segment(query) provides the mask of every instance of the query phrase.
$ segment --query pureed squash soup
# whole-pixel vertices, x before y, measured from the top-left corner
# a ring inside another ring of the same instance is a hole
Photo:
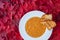
[[[33,17],[29,19],[26,23],[25,28],[28,35],[35,38],[39,37],[43,35],[46,29],[46,25],[45,27],[43,24],[42,25],[39,17]]]

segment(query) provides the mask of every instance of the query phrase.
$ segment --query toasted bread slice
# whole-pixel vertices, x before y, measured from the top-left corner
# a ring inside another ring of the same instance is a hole
[[[52,20],[52,14],[47,14],[43,15],[40,19],[41,23],[46,26],[49,30],[55,27],[56,25],[57,24],[53,21]]]
[[[54,21],[47,21],[47,22],[49,25],[50,26],[53,28],[57,25],[56,24]]]
[[[50,26],[49,25],[47,22],[40,22],[46,27],[47,27],[48,30],[51,30],[53,28]]]
[[[56,23],[53,21],[47,20],[49,21],[41,22],[41,23],[49,29],[47,30],[50,30],[56,26]]]
[[[42,18],[43,18],[47,20],[52,20],[52,14],[46,14],[41,17]]]

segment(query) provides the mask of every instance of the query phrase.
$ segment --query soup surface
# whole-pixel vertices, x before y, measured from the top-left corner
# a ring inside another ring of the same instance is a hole
[[[28,35],[35,38],[39,37],[43,35],[46,29],[46,25],[45,27],[43,24],[42,25],[39,17],[33,17],[29,19],[26,23],[25,28]]]

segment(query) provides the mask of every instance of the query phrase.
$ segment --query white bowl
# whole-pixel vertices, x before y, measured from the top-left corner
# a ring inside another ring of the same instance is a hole
[[[53,29],[49,30],[46,28],[45,33],[41,36],[37,38],[34,38],[30,36],[26,33],[25,26],[26,23],[28,19],[32,18],[33,17],[40,17],[46,13],[40,12],[42,11],[38,11],[34,10],[36,11],[31,11],[25,14],[22,18],[19,23],[19,31],[21,35],[24,40],[48,40],[52,33]]]

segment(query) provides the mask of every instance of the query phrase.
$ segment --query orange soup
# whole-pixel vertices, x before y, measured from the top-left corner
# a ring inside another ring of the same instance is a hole
[[[28,35],[35,38],[39,37],[43,35],[46,29],[46,27],[42,24],[41,23],[40,18],[38,17],[33,17],[29,19],[26,23],[25,28]]]

